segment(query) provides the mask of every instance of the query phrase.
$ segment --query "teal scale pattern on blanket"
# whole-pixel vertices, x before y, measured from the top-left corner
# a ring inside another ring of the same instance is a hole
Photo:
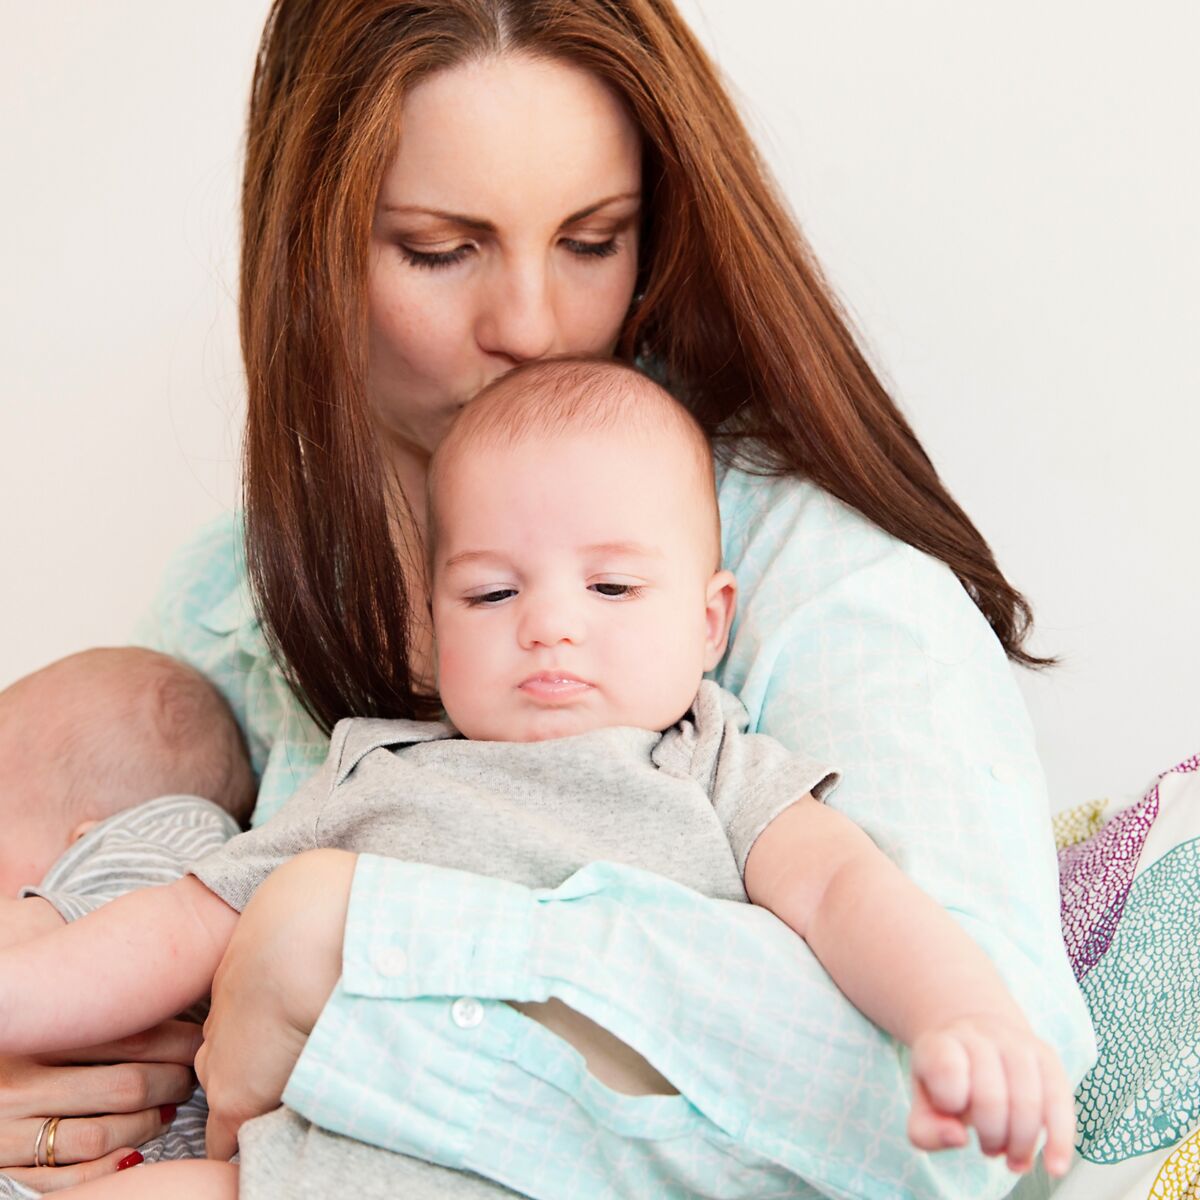
[[[1174,1145],[1200,1122],[1200,938],[1200,838],[1177,846],[1136,878],[1114,939],[1105,955],[1081,983],[1095,1022],[1100,1056],[1077,1090],[1081,1156],[1098,1164],[1114,1163]]]

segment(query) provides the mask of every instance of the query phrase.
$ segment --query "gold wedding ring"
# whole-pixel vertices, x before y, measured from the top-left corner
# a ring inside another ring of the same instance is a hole
[[[36,1168],[42,1166],[41,1158],[43,1141],[52,1122],[58,1120],[53,1117],[48,1117],[43,1120],[36,1137],[32,1165]]]
[[[57,1166],[55,1158],[55,1143],[56,1135],[59,1124],[63,1118],[56,1116],[50,1120],[46,1136],[46,1165],[53,1168]]]

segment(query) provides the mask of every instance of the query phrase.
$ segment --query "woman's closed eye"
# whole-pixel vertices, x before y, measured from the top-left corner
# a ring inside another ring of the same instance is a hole
[[[425,269],[435,269],[453,266],[465,260],[476,248],[473,243],[465,243],[457,247],[444,251],[419,251],[403,244],[399,245],[400,253],[410,265]],[[563,239],[561,244],[571,253],[580,258],[602,259],[616,255],[619,250],[618,240],[615,236],[603,241],[593,242],[574,239]]]

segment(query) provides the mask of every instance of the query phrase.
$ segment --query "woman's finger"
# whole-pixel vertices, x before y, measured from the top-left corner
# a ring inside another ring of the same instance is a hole
[[[23,1111],[19,1116],[55,1116],[72,1117],[113,1113],[135,1114],[164,1105],[182,1103],[190,1097],[196,1085],[190,1068],[182,1065],[159,1063],[122,1063],[113,1065],[79,1066],[43,1066],[27,1073],[20,1096]]]
[[[119,1147],[139,1145],[163,1133],[175,1118],[176,1106],[166,1105],[141,1112],[108,1116],[92,1116],[62,1119],[55,1127],[53,1149],[56,1165],[61,1166],[100,1159]],[[45,1119],[30,1118],[23,1121],[6,1123],[3,1138],[4,1144],[2,1162],[19,1166],[33,1166],[33,1152]],[[40,1150],[43,1163],[48,1155],[48,1144],[44,1138]]]
[[[92,1047],[38,1056],[41,1062],[69,1064],[155,1062],[190,1066],[202,1039],[201,1027],[193,1022],[178,1020],[169,1020],[140,1033]]]
[[[49,1168],[7,1168],[5,1173],[16,1182],[24,1184],[38,1192],[53,1192],[76,1186],[109,1175],[121,1168],[122,1162],[131,1167],[142,1161],[140,1153],[127,1145],[117,1149],[100,1159],[68,1166]]]

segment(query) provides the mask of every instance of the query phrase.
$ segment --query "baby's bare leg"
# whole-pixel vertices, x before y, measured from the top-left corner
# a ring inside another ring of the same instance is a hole
[[[166,1196],[183,1200],[238,1200],[238,1167],[233,1164],[205,1159],[191,1159],[139,1166],[57,1193],[66,1200],[163,1200]]]

